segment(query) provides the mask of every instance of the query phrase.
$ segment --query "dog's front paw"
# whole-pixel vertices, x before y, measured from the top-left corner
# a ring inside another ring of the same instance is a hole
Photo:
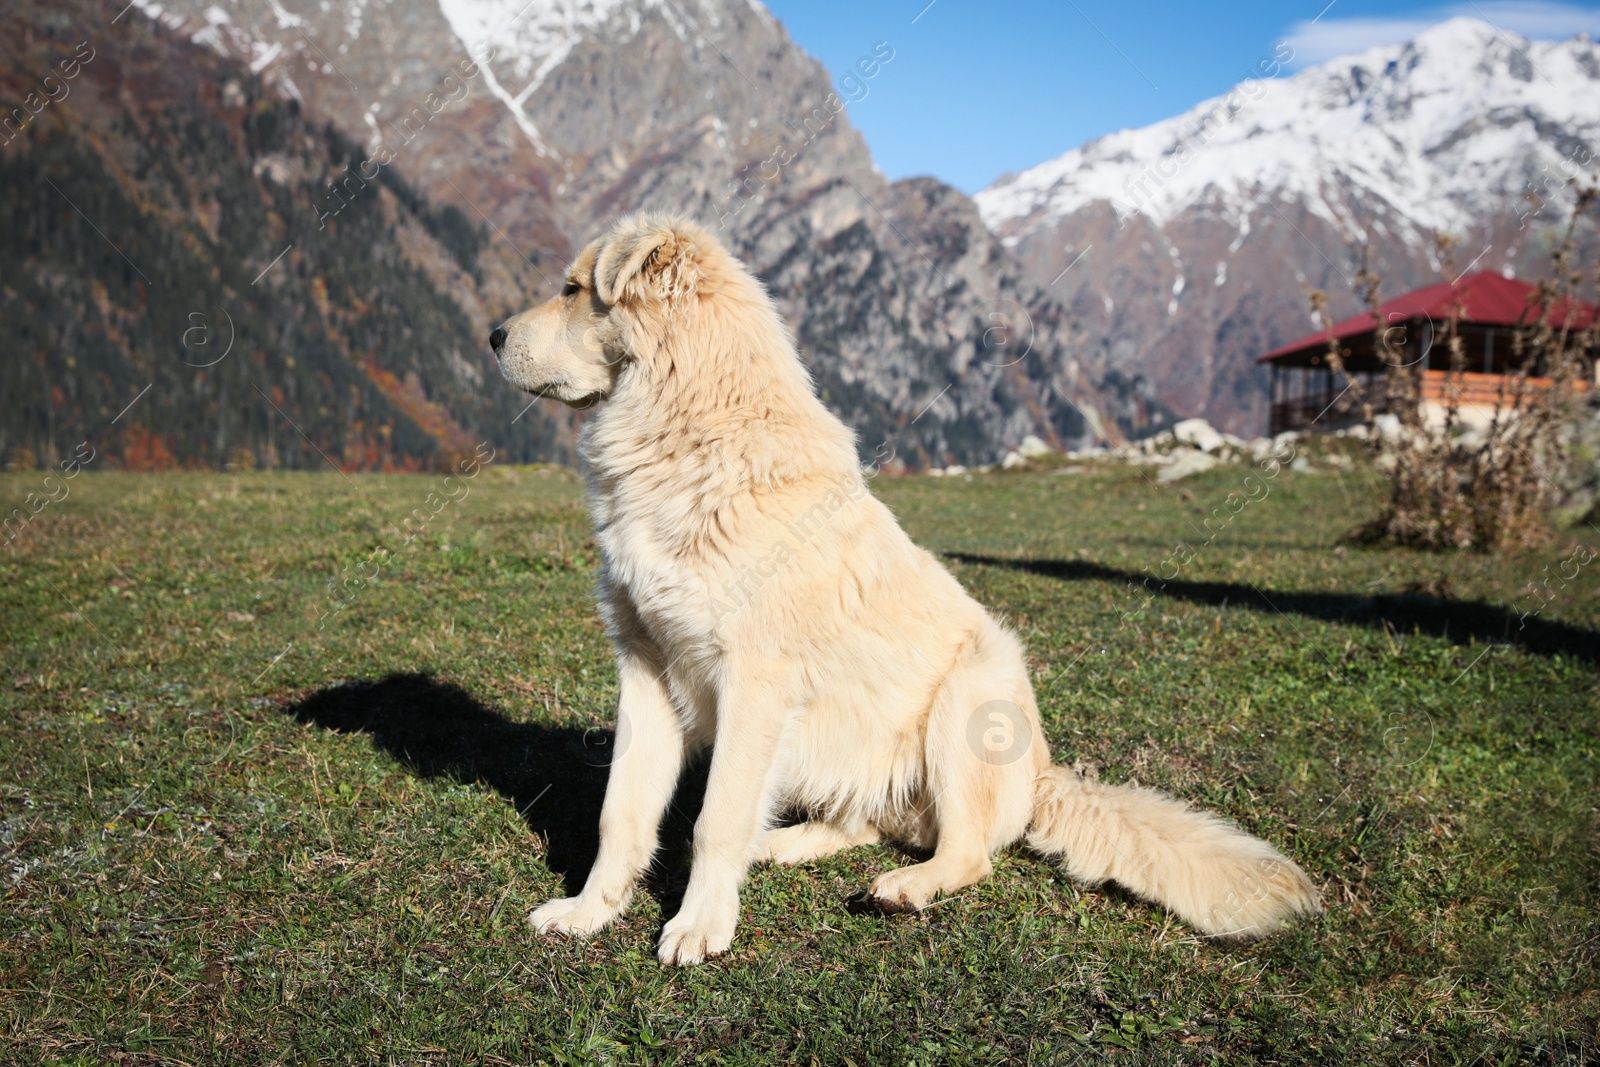
[[[658,961],[665,966],[686,966],[700,963],[709,957],[721,954],[730,947],[737,921],[737,901],[731,909],[714,909],[718,914],[692,914],[686,907],[664,926],[658,949]]]
[[[588,936],[598,932],[617,918],[622,908],[594,899],[587,899],[581,896],[551,900],[531,913],[528,918],[529,923],[541,934],[564,934],[576,936]]]

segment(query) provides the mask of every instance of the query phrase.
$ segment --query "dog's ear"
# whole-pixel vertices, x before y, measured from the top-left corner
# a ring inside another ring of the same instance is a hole
[[[617,304],[630,295],[643,296],[642,286],[654,290],[654,295],[665,297],[681,295],[692,285],[693,242],[669,226],[644,223],[625,224],[617,228],[598,250],[594,273],[596,295],[607,305]]]
[[[608,305],[617,303],[628,285],[644,268],[646,263],[666,241],[670,235],[666,231],[654,228],[647,230],[632,229],[628,232],[618,233],[600,247],[595,264],[595,290],[600,299]]]

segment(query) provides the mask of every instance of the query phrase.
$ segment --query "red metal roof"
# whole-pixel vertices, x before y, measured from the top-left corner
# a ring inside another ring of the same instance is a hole
[[[1484,271],[1458,278],[1454,283],[1439,283],[1402,295],[1380,305],[1376,313],[1365,312],[1280,347],[1259,358],[1257,362],[1269,362],[1316,347],[1325,348],[1332,337],[1341,339],[1374,331],[1381,324],[1387,326],[1420,319],[1441,323],[1455,317],[1462,323],[1495,326],[1531,325],[1539,314],[1536,286],[1492,271]],[[1575,314],[1565,316],[1563,303],[1558,301],[1551,309],[1551,324],[1583,330],[1594,320],[1596,306],[1578,301]]]

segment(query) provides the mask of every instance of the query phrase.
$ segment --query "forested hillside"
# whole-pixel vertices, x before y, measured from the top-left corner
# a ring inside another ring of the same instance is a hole
[[[178,465],[412,469],[443,464],[485,439],[506,459],[562,458],[569,452],[571,425],[542,404],[518,418],[527,400],[503,386],[482,343],[492,314],[477,296],[485,229],[454,206],[433,210],[390,167],[360,166],[370,155],[230,62],[134,14],[113,24],[101,8],[71,3],[10,5],[0,21],[0,83],[7,101],[23,102],[5,127],[0,159],[0,387],[8,412],[0,424],[0,452],[13,467],[47,463],[87,440],[107,464],[142,470]],[[551,265],[517,260],[513,274],[532,293]]]

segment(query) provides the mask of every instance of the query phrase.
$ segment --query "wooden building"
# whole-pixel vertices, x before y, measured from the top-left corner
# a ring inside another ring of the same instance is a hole
[[[1294,341],[1259,358],[1271,370],[1270,434],[1305,428],[1329,429],[1358,420],[1361,414],[1344,381],[1327,363],[1330,338],[1340,341],[1346,371],[1364,381],[1369,396],[1381,397],[1386,354],[1399,365],[1423,364],[1423,406],[1444,410],[1447,386],[1453,388],[1461,417],[1467,424],[1488,419],[1502,402],[1508,374],[1515,372],[1515,336],[1538,322],[1537,287],[1487,270],[1410,292],[1382,304],[1375,312],[1365,312]],[[1579,302],[1568,315],[1558,306],[1551,314],[1552,325],[1584,330],[1594,321],[1595,306]],[[1463,343],[1464,373],[1447,383],[1451,356],[1443,335],[1452,318]],[[1550,385],[1537,366],[1530,369],[1530,384],[1537,388]],[[1590,349],[1588,379],[1596,381],[1598,351]]]

